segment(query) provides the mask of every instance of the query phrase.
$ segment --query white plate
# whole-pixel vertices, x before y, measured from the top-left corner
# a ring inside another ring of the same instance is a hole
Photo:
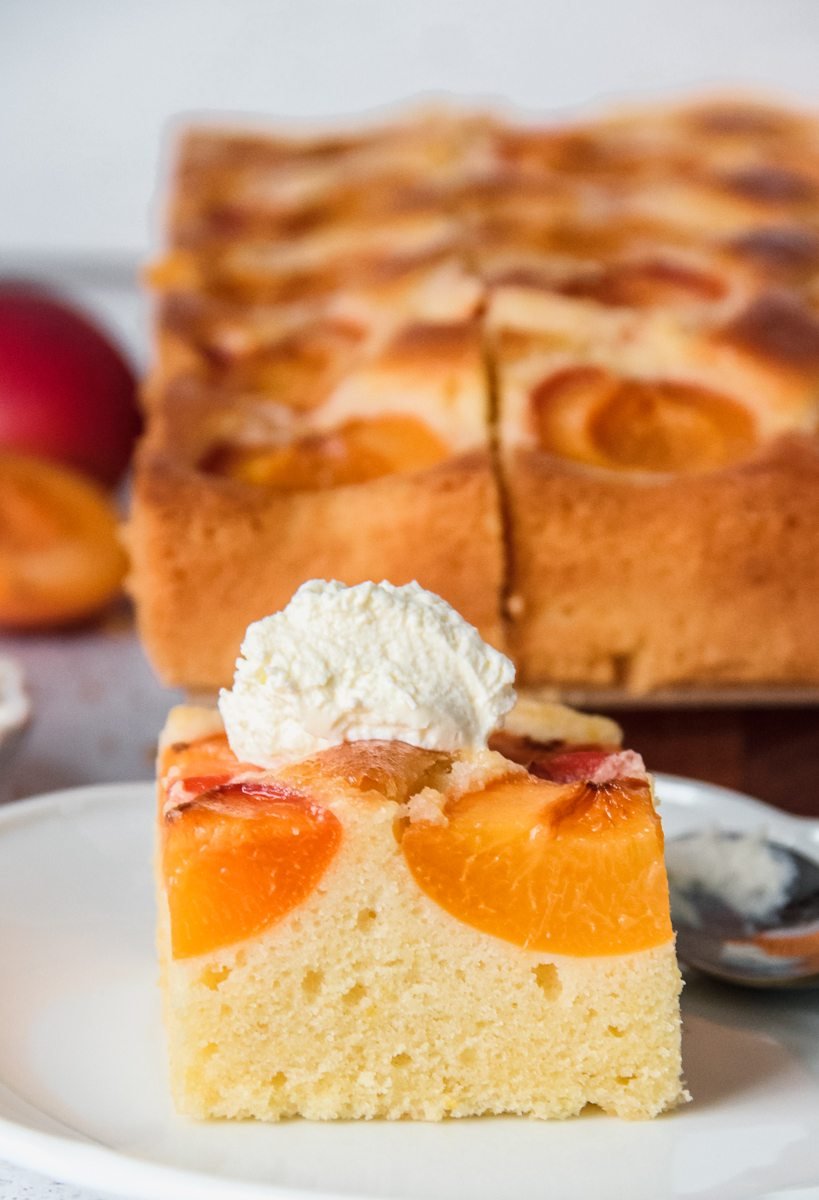
[[[685,1068],[694,1103],[652,1123],[627,1123],[597,1113],[555,1124],[508,1118],[443,1123],[197,1124],[175,1117],[166,1092],[153,945],[151,861],[152,789],[143,783],[77,789],[5,807],[0,818],[0,1157],[71,1182],[145,1200],[270,1197],[297,1200],[348,1197],[450,1200],[742,1200],[753,1197],[819,1198],[819,993],[748,994],[696,981],[685,992]],[[746,829],[765,824],[780,838],[819,856],[819,822],[801,822],[722,789],[666,776],[659,787],[669,834],[716,820]]]

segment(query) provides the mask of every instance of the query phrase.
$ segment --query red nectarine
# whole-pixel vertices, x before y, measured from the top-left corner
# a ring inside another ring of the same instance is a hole
[[[84,471],[110,487],[119,479],[127,465],[140,424],[133,373],[119,350],[89,319],[43,288],[22,282],[0,281],[0,448],[43,456]]]

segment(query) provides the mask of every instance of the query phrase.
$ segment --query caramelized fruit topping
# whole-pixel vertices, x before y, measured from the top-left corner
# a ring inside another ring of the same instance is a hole
[[[351,421],[333,432],[312,434],[292,443],[276,447],[219,446],[201,464],[205,470],[255,484],[265,485],[287,491],[318,490],[364,482],[388,475],[426,469],[436,465],[449,455],[448,449],[439,437],[417,418],[395,416]]]
[[[819,316],[798,296],[787,289],[772,289],[759,295],[723,331],[724,336],[744,349],[786,368],[814,373],[819,367]]]
[[[535,777],[560,783],[586,782],[603,783],[622,778],[648,778],[641,756],[632,750],[624,750],[617,744],[584,744],[556,741],[545,744],[501,730],[490,738],[490,747],[516,763],[524,766]]]
[[[319,776],[322,780],[334,777],[364,793],[371,791],[389,800],[402,803],[426,786],[432,786],[445,775],[452,762],[451,755],[444,752],[428,750],[397,741],[363,740],[331,747],[320,754],[288,769],[287,776],[296,786],[309,788]]]
[[[225,732],[218,732],[211,735],[196,738],[190,741],[176,742],[165,747],[160,754],[159,767],[159,776],[165,781],[170,773],[175,777],[189,779],[194,776],[209,776],[235,772],[241,769],[237,759],[230,748]]]
[[[446,825],[418,822],[404,825],[401,843],[409,868],[421,889],[450,914],[472,927],[528,949],[583,956],[630,953],[663,944],[672,937],[663,853],[662,831],[647,781],[619,780],[604,784],[555,784],[531,778],[498,781],[482,791],[454,799],[445,807]]]
[[[532,418],[541,449],[582,463],[613,469],[686,473],[715,469],[748,458],[755,449],[757,437],[753,417],[739,402],[699,386],[662,379],[621,378],[599,367],[581,367],[562,370],[543,381],[531,394]]]
[[[543,746],[517,738],[504,747],[529,768],[530,775],[498,778],[483,789],[449,800],[444,807],[446,823],[404,818],[398,828],[407,865],[421,889],[452,916],[475,928],[526,948],[581,955],[628,953],[664,943],[671,935],[660,826],[646,780],[621,776],[637,757],[616,747]],[[276,779],[236,762],[222,734],[168,746],[160,764],[166,786],[179,792],[163,823],[162,864],[169,904],[173,955],[182,958],[218,950],[264,931],[311,895],[338,850],[342,834],[340,820],[312,797],[335,778],[365,795],[370,791],[402,804],[426,786],[445,787],[452,756],[395,742],[366,741],[341,745],[287,769],[287,777]],[[594,784],[587,780],[615,762],[620,776]]]
[[[765,204],[781,204],[809,202],[815,198],[816,190],[813,180],[795,170],[769,163],[761,163],[748,166],[728,174],[723,178],[728,187],[742,197]]]
[[[560,289],[564,294],[592,299],[604,305],[646,308],[657,306],[673,306],[717,301],[725,295],[725,285],[717,276],[677,263],[657,260],[653,261],[615,264],[597,273],[586,274],[569,281]]]

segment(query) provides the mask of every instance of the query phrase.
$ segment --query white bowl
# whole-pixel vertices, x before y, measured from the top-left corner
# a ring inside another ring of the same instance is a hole
[[[11,763],[19,748],[31,716],[31,704],[25,688],[23,672],[14,660],[0,656],[0,800],[7,799],[10,781],[9,774]]]

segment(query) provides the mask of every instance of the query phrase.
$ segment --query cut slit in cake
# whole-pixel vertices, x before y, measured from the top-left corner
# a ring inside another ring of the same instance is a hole
[[[625,1118],[651,1117],[681,1101],[678,973],[669,914],[660,822],[640,759],[614,744],[574,747],[546,740],[543,721],[528,741],[513,719],[491,749],[444,752],[381,739],[345,742],[298,761],[267,769],[236,761],[216,711],[183,707],[171,711],[160,747],[158,874],[162,971],[174,1097],[180,1110],[196,1117],[439,1118],[505,1112],[545,1117],[570,1117],[589,1103]],[[593,740],[616,742],[609,722],[591,726]]]

